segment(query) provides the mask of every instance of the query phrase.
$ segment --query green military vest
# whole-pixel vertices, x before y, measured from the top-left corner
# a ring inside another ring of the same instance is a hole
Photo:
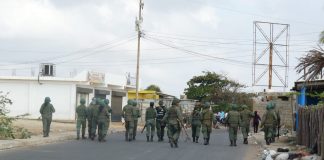
[[[232,124],[240,124],[240,113],[236,111],[229,111],[227,118],[227,123]]]
[[[126,105],[125,107],[124,105],[123,112],[123,113],[125,121],[133,121],[134,120],[133,115],[134,117],[134,110],[132,106],[130,105]]]
[[[212,125],[213,115],[213,113],[208,109],[204,109],[202,112],[202,124],[211,125]]]
[[[85,105],[80,105],[76,108],[77,118],[77,119],[81,120],[85,120],[87,116],[87,110]]]
[[[156,117],[156,110],[153,108],[149,107],[148,109],[147,107],[146,114],[145,120],[146,118],[146,120],[155,119]]]
[[[194,110],[192,114],[192,123],[191,121],[192,125],[201,125],[201,115],[200,111]]]
[[[273,125],[277,119],[274,111],[272,110],[268,110],[265,114],[263,120],[264,118],[264,124],[267,125]]]
[[[97,113],[98,119],[99,122],[104,122],[108,121],[109,114],[107,109],[105,106],[101,112],[100,112],[98,108],[98,115]]]
[[[241,118],[241,125],[244,126],[249,125],[252,117],[253,117],[253,116],[252,112],[246,109],[243,110],[243,112],[242,110],[240,114]]]

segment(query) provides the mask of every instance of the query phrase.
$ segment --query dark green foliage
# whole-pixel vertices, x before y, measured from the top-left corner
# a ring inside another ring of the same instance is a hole
[[[162,92],[159,86],[153,84],[151,85],[150,85],[145,89],[148,90],[159,92]]]
[[[201,101],[205,101],[212,102],[212,104],[216,104],[219,106],[214,106],[213,111],[224,110],[229,110],[229,104],[234,103],[241,105],[245,104],[250,107],[252,107],[252,101],[251,97],[255,94],[240,92],[245,86],[229,78],[225,75],[221,74],[216,74],[218,73],[207,71],[203,71],[203,75],[195,76],[187,82],[188,87],[185,89],[185,93],[189,99],[193,99]]]

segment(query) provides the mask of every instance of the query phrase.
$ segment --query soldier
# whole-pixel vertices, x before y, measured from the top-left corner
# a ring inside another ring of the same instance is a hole
[[[91,132],[92,128],[92,109],[96,104],[96,98],[92,98],[92,100],[90,104],[87,108],[87,112],[88,128],[88,138],[91,138],[92,136],[92,130]]]
[[[250,127],[250,122],[252,117],[253,119],[253,114],[249,109],[248,111],[248,107],[245,105],[242,106],[243,112],[242,110],[240,114],[241,122],[241,130],[243,135],[244,141],[243,143],[246,144],[248,144],[248,135]]]
[[[240,114],[237,110],[237,106],[236,104],[232,104],[232,110],[230,111],[229,112],[227,116],[225,122],[226,120],[226,124],[228,124],[229,128],[229,134],[230,142],[230,146],[237,146],[236,142],[237,138],[237,131],[240,124]]]
[[[52,115],[55,111],[55,110],[52,104],[50,103],[51,101],[49,97],[46,97],[44,102],[41,106],[40,111],[42,117],[43,129],[43,137],[48,137],[49,135],[51,122],[52,120]]]
[[[155,125],[156,115],[157,117],[156,110],[152,107],[154,107],[154,102],[150,102],[150,107],[146,109],[145,119],[146,125],[145,123],[146,127],[146,132],[147,142],[149,142],[149,141],[153,142],[154,133],[155,131]]]
[[[128,141],[132,141],[133,137],[134,120],[134,109],[132,105],[133,101],[132,100],[128,100],[128,101],[127,105],[123,107],[122,117],[124,118],[125,122],[125,130],[126,128],[125,136],[125,140]]]
[[[81,139],[80,138],[80,130],[82,126],[82,139],[85,139],[85,130],[86,126],[87,110],[85,105],[85,101],[86,102],[84,98],[83,97],[80,101],[80,105],[76,108],[77,120],[77,126],[76,124],[77,132],[77,140]]]
[[[193,142],[198,143],[199,135],[200,135],[201,125],[201,120],[200,103],[198,102],[194,108],[194,109],[191,116],[191,122],[192,134]]]
[[[107,122],[105,123],[108,123],[104,126],[107,128],[104,128],[104,133],[107,135],[110,125],[110,121],[111,117],[110,116],[112,112],[112,110],[110,106],[109,107],[109,103],[110,103],[108,99],[106,99],[105,98],[104,103],[108,112]]]
[[[271,101],[267,103],[270,103],[271,108],[274,112],[276,114],[276,118],[277,118],[275,122],[274,120],[273,128],[273,132],[271,140],[271,143],[275,142],[275,137],[277,136],[279,137],[280,121],[281,119],[280,114],[275,102],[271,100]]]
[[[91,140],[94,140],[95,139],[98,125],[98,118],[99,106],[101,102],[101,99],[100,98],[96,98],[96,104],[94,105],[92,105],[91,111],[91,115],[89,116],[93,117],[90,119],[92,119],[92,123],[91,127],[92,125],[91,133],[92,137],[91,135]]]
[[[108,108],[105,102],[104,101],[100,101],[102,102],[99,102],[98,112],[96,114],[95,112],[97,118],[98,130],[98,141],[101,142],[106,142],[105,138],[107,133],[107,124],[109,115]]]
[[[162,120],[165,114],[166,114],[166,110],[164,109],[165,107],[163,106],[163,102],[161,99],[159,102],[159,107],[158,105],[155,109],[157,113],[156,122],[156,126],[158,139],[159,143],[161,141],[163,141],[164,133],[165,123],[162,122]]]
[[[137,106],[137,102],[134,100],[132,104],[134,108],[134,118],[133,116],[134,120],[134,124],[133,135],[133,140],[136,140],[137,127],[138,123],[138,118],[142,117],[141,116],[140,110]]]
[[[273,131],[273,127],[274,123],[277,119],[276,115],[272,109],[270,108],[272,108],[270,103],[268,103],[266,107],[267,110],[265,114],[263,115],[261,123],[261,127],[263,127],[263,130],[265,134],[264,133],[266,144],[269,145],[270,145],[272,136],[274,134]]]
[[[171,148],[176,147],[174,148],[178,148],[178,141],[181,129],[180,126],[180,121],[182,121],[181,113],[179,107],[179,100],[175,99],[172,101],[172,105],[171,107],[166,114],[162,120],[162,121],[167,123],[168,131],[168,135],[170,139],[170,144]]]
[[[213,113],[210,109],[210,103],[206,102],[204,105],[204,108],[202,112],[201,113],[202,132],[204,139],[204,145],[209,145],[210,135],[212,131],[212,126],[213,124],[216,125],[216,119]]]

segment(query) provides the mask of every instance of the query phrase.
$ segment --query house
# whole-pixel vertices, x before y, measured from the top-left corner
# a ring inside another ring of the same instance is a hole
[[[127,83],[130,82],[125,76],[113,75],[113,74],[88,71],[84,71],[71,78],[56,77],[52,72],[47,72],[37,76],[24,77],[22,76],[0,76],[0,87],[2,92],[9,93],[7,97],[12,100],[13,104],[9,107],[10,111],[9,116],[18,116],[16,115],[30,114],[25,118],[36,119],[40,117],[39,109],[43,102],[45,97],[50,97],[53,105],[56,111],[53,115],[53,120],[63,120],[72,121],[76,119],[75,110],[76,106],[79,105],[80,98],[85,98],[88,105],[93,97],[106,98],[110,100],[110,104],[112,108],[112,121],[121,121],[121,114],[122,108],[127,102],[128,96],[127,91],[135,88],[133,84]]]

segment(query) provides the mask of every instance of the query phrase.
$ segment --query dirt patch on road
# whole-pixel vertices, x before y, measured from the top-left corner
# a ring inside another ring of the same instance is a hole
[[[32,133],[32,135],[41,135],[42,133],[42,121],[40,120],[33,120],[23,119],[19,119],[13,122],[13,124],[14,126],[26,128],[28,131]],[[76,124],[73,122],[67,122],[69,123],[63,122],[52,122],[51,125],[51,133],[59,133],[72,131],[76,131]],[[117,130],[122,130],[124,127],[121,122],[113,122],[110,124],[110,128],[119,129]]]

